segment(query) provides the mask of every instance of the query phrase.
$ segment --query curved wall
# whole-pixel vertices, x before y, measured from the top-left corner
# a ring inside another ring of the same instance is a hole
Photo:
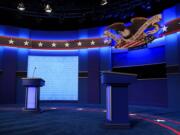
[[[117,67],[130,66],[160,63],[167,63],[167,66],[177,65],[180,64],[180,58],[179,54],[180,50],[179,43],[180,33],[176,33],[167,36],[163,38],[155,40],[153,43],[149,44],[147,48],[136,50],[129,51],[125,49],[126,50],[115,50],[110,47],[95,48],[89,49],[69,50],[59,51],[25,49],[20,48],[0,47],[0,103],[24,103],[24,94],[25,90],[21,85],[21,77],[25,77],[27,73],[27,63],[29,55],[54,56],[68,56],[72,55],[79,56],[79,103],[105,103],[105,88],[101,85],[100,80],[100,71],[111,71],[112,67]],[[168,78],[174,79],[172,75],[165,80],[151,81],[146,80],[146,82],[140,81],[134,86],[131,86],[129,93],[130,97],[130,103],[138,105],[142,105],[161,106],[169,106],[169,99],[171,99],[171,104],[176,102],[172,99],[174,95],[173,90],[168,90],[173,87],[172,81]],[[44,31],[39,31],[20,28],[16,28],[9,26],[0,26],[0,36],[10,36],[22,38],[29,38],[39,40],[63,40],[88,38],[101,37],[103,33],[104,27],[72,31],[61,32],[55,31],[50,32]],[[179,9],[178,6],[170,9],[165,10],[163,13],[163,18],[164,23],[176,18],[179,17],[178,11]],[[146,89],[147,85],[152,86],[152,81],[155,86]],[[180,105],[180,101],[176,99],[176,100]],[[148,99],[144,97],[149,96]]]
[[[98,38],[103,36],[103,34],[105,27],[101,27],[85,29],[70,31],[42,31],[34,30],[23,28],[19,28],[10,26],[6,26],[0,25],[0,36],[7,36],[21,38],[28,38],[36,40],[75,40],[79,39],[94,38]]]

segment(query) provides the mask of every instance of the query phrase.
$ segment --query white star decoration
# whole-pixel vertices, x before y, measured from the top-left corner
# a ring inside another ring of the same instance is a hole
[[[91,43],[91,45],[95,45],[95,41],[92,40]]]
[[[76,44],[79,46],[82,46],[82,43],[80,41]]]
[[[82,41],[81,40],[72,42],[69,43],[68,41],[64,42],[61,42],[60,46],[62,44],[63,45],[64,43],[64,47],[68,48],[69,47],[74,47],[70,44],[73,43],[71,44],[75,44],[79,47],[83,46],[84,45]],[[36,42],[36,45],[39,47],[44,47],[44,46],[46,42],[38,41],[40,42]],[[28,41],[29,40],[24,40],[22,43],[25,45],[23,46],[27,46],[31,45],[31,41],[30,40]],[[88,45],[95,46],[96,45],[96,41],[95,40],[91,40],[90,42],[89,40],[89,45],[87,42],[87,48],[88,46]],[[8,40],[9,45],[15,45],[16,41],[17,40],[13,40],[12,38]],[[51,46],[49,47],[53,47],[56,48],[58,44],[56,43],[58,42],[54,42],[52,41],[49,45]],[[109,44],[111,41],[112,40],[106,39],[104,40],[104,44]]]
[[[27,42],[26,40],[24,43],[25,46],[28,46],[29,44],[28,40]]]
[[[65,47],[69,47],[69,43],[65,43]]]
[[[10,39],[9,42],[9,44],[14,44],[14,40]]]
[[[168,27],[164,25],[162,28],[163,32],[167,32]]]
[[[56,47],[56,43],[52,43],[52,47]]]
[[[38,44],[39,47],[42,47],[43,45],[42,41],[41,43],[40,41]]]

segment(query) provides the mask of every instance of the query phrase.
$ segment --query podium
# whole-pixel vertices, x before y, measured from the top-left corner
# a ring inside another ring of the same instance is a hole
[[[107,110],[106,115],[106,119],[107,121],[106,126],[110,127],[125,128],[129,128],[130,126],[129,120],[128,101],[128,86],[135,81],[136,81],[136,75],[130,74],[121,73],[115,72],[102,72],[101,77],[101,81],[106,87],[106,108]]]
[[[22,78],[22,84],[25,88],[26,86],[26,93],[25,102],[25,106],[24,110],[27,111],[38,111],[40,110],[39,106],[40,94],[40,87],[44,86],[45,85],[45,81],[43,79],[39,78]]]

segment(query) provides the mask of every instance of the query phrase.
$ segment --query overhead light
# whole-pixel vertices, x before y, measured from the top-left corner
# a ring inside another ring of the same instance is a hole
[[[52,12],[52,9],[48,3],[45,8],[45,12],[50,13]]]
[[[108,1],[106,0],[101,0],[101,1],[100,5],[103,6],[108,4]]]
[[[19,3],[17,7],[18,10],[23,11],[25,10],[25,7],[23,3]]]

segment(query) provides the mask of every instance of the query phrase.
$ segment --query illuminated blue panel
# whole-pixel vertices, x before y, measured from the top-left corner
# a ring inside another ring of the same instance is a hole
[[[88,29],[81,29],[83,30],[79,30],[79,39],[83,39],[88,38]]]
[[[163,11],[163,17],[164,23],[166,23],[174,19],[176,19],[176,7],[172,7],[170,8],[169,8]]]
[[[38,40],[75,40],[79,38],[79,34],[78,31],[40,31],[32,30],[31,33],[31,39]]]
[[[2,70],[3,64],[3,57],[4,47],[0,47],[0,70]]]
[[[6,36],[19,37],[19,30],[22,28],[19,28],[11,26],[7,26],[6,25],[5,30],[4,32]]]
[[[88,31],[88,38],[97,38],[102,37],[105,29],[105,27],[98,27],[100,28],[96,27],[94,28],[89,28]]]
[[[4,36],[5,35],[4,30],[5,32],[5,26],[0,25],[0,36]]]
[[[31,30],[27,29],[20,28],[19,31],[19,35],[17,35],[21,38],[29,38],[30,36],[30,31]]]
[[[113,53],[112,56],[113,60],[112,58],[113,67],[123,67],[134,66],[138,66],[142,65],[151,64],[164,63],[166,61],[165,58],[165,47],[163,46],[158,46],[160,47],[149,48],[134,50],[126,52],[118,53]]]
[[[78,100],[78,56],[29,56],[28,59],[28,77],[32,77],[33,71],[36,66],[36,70],[34,76],[34,77],[38,77],[42,78],[46,81],[45,86],[41,88],[41,92],[40,97],[41,100]]]
[[[179,59],[178,48],[179,50],[178,45],[178,33],[176,33],[168,35],[165,37],[166,41],[166,61],[168,65],[175,65],[179,62],[178,59],[179,61],[178,57]]]

